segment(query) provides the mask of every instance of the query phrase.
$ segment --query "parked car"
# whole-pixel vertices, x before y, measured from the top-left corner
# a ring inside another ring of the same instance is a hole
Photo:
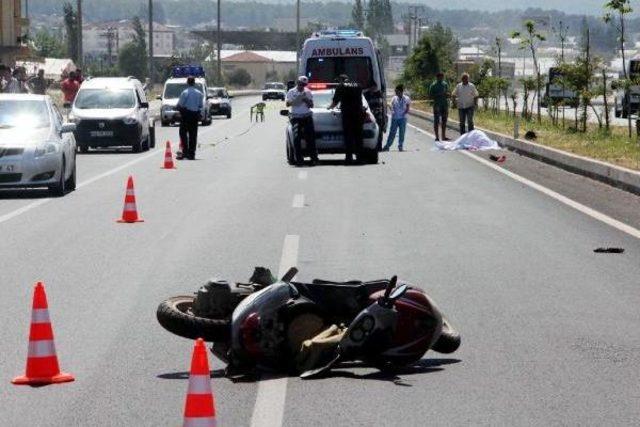
[[[286,97],[286,88],[285,84],[278,82],[268,82],[267,84],[266,82],[262,91],[262,100],[265,101],[271,99],[280,100],[284,101]]]
[[[0,94],[0,188],[15,187],[47,187],[54,195],[62,196],[68,191],[73,191],[76,187],[76,143],[73,132],[77,126],[73,123],[65,123],[62,115],[49,96],[43,95],[13,94]]]
[[[149,109],[149,104],[140,81],[132,77],[124,78],[109,77],[86,80],[82,85],[74,101],[69,117],[76,125],[75,137],[81,152],[86,153],[90,148],[130,146],[134,152],[145,151],[155,146],[155,137],[154,128],[150,120]]]
[[[231,100],[232,96],[229,95],[226,88],[220,87],[212,87],[208,88],[207,95],[207,101],[209,105],[209,112],[210,118],[217,115],[221,115],[226,116],[229,120],[232,116],[232,111]]]
[[[319,154],[344,154],[346,150],[340,109],[327,110],[332,102],[335,90],[331,88],[313,91],[314,108],[312,108],[317,150]],[[363,141],[362,150],[359,160],[374,164],[378,162],[378,138],[380,130],[373,114],[364,96],[362,100],[364,109]],[[287,160],[289,164],[294,164],[294,134],[292,125],[289,123],[286,130],[286,148]],[[304,156],[308,156],[306,140],[302,139],[301,146]],[[282,110],[281,115],[288,115],[288,110]]]

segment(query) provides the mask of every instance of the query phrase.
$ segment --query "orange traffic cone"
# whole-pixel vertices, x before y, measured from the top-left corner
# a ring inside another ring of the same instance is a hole
[[[13,384],[21,385],[25,384],[40,385],[73,381],[74,377],[69,374],[60,372],[59,366],[54,343],[54,338],[48,310],[47,300],[43,282],[38,282],[35,286],[33,299],[28,351],[25,375],[17,377],[12,380]]]
[[[176,168],[173,161],[173,158],[170,141],[166,141],[166,147],[165,152],[164,163],[162,169],[174,169]]]
[[[130,223],[141,222],[145,221],[138,217],[134,187],[132,175],[128,177],[127,187],[124,202],[124,206],[122,216],[122,218],[116,222],[123,223]]]
[[[189,381],[189,385],[185,405],[183,427],[216,427],[214,396],[211,389],[210,374],[207,351],[203,340],[200,338],[196,340],[193,352]]]

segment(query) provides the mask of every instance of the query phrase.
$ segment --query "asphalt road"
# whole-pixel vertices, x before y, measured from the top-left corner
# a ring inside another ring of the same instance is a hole
[[[155,321],[155,308],[165,297],[192,292],[211,276],[246,280],[257,264],[277,270],[294,263],[300,267],[299,279],[375,279],[396,274],[427,289],[463,336],[462,348],[452,356],[428,353],[422,362],[391,377],[362,366],[348,366],[323,379],[305,382],[293,377],[235,384],[221,376],[222,363],[213,361],[212,381],[220,425],[350,426],[355,425],[637,425],[640,421],[640,262],[640,241],[464,154],[433,152],[431,137],[410,128],[404,152],[382,153],[380,165],[346,167],[332,155],[315,168],[294,168],[286,165],[283,142],[285,119],[277,115],[279,103],[270,103],[266,123],[250,124],[247,107],[257,98],[234,99],[234,118],[215,120],[211,127],[201,128],[198,160],[179,162],[177,171],[161,170],[162,148],[143,154],[104,152],[78,156],[80,189],[61,199],[48,199],[44,193],[0,192],[0,258],[2,262],[0,356],[0,424],[10,426],[152,426],[181,424],[192,342],[166,333]],[[74,383],[36,388],[12,386],[8,381],[24,371],[33,282],[45,280],[61,368],[77,376]],[[533,179],[540,175],[598,209],[600,185],[587,180],[572,186],[573,174],[539,173],[514,161],[513,174],[522,169]],[[127,175],[134,175],[138,207],[144,223],[122,225],[115,222],[121,212]],[[157,142],[177,141],[177,128],[157,128]],[[619,245],[627,250],[621,255],[594,255],[594,247]],[[636,197],[615,193],[610,203],[639,203]],[[628,214],[630,223],[637,219],[631,212],[612,210],[607,215]]]

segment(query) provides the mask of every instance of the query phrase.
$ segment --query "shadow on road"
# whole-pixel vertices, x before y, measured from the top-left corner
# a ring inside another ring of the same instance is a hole
[[[190,372],[174,372],[170,373],[161,374],[157,375],[157,378],[173,380],[188,380]],[[210,376],[212,378],[221,378],[225,377],[225,373],[224,369],[215,370],[211,371]]]
[[[0,200],[17,199],[38,199],[51,198],[52,196],[47,189],[35,188],[33,189],[4,189],[0,190]]]

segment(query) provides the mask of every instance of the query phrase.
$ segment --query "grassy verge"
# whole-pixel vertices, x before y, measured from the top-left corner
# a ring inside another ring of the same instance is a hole
[[[537,143],[587,157],[611,163],[632,169],[640,170],[640,144],[636,138],[629,140],[627,127],[612,126],[608,133],[598,128],[597,123],[589,123],[587,133],[577,132],[568,128],[573,125],[573,114],[568,114],[566,120],[566,128],[554,125],[548,116],[543,117],[541,125],[535,120],[529,122],[520,120],[520,136],[532,129],[537,135]],[[514,125],[514,117],[503,112],[496,113],[491,111],[485,111],[480,108],[476,111],[475,120],[476,126],[508,135],[513,135]],[[430,112],[432,108],[424,101],[418,101],[414,103],[414,107],[419,110]],[[457,111],[451,110],[450,117],[457,120]]]

